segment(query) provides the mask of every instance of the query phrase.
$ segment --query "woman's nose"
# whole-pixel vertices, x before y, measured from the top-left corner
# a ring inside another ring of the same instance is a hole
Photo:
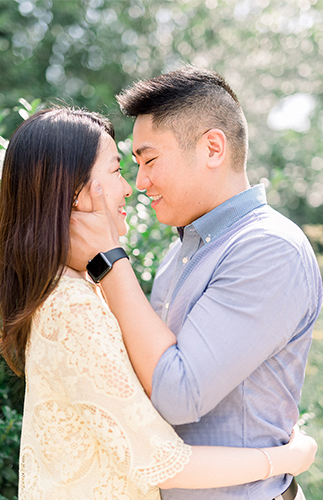
[[[123,177],[123,179],[125,183],[125,197],[129,197],[131,196],[133,191],[131,186]]]

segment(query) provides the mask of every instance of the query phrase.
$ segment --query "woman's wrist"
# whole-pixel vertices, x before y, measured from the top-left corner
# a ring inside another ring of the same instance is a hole
[[[293,455],[295,454],[291,451],[289,443],[285,445],[267,448],[257,448],[257,452],[261,452],[262,458],[264,465],[264,475],[262,479],[263,481],[271,477],[288,473],[293,469],[293,464],[294,460]]]
[[[273,463],[268,452],[261,448],[257,448],[257,450],[261,452],[265,457],[267,461],[268,465],[268,468],[266,474],[263,478],[263,480],[267,479],[273,475]]]

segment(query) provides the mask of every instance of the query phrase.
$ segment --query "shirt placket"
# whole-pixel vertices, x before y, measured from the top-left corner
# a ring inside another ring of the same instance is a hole
[[[200,247],[202,243],[203,246],[203,241],[198,233],[192,224],[191,226],[185,227],[184,232],[181,248],[178,256],[175,271],[172,277],[171,283],[167,294],[165,298],[161,319],[165,322],[167,322],[168,314],[172,296],[174,292],[177,283],[185,268],[196,252]]]

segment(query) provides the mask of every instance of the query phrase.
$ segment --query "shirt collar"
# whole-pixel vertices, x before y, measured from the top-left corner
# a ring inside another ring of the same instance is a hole
[[[184,232],[190,231],[194,228],[206,244],[219,235],[223,230],[227,228],[251,211],[267,203],[266,198],[265,188],[263,184],[259,184],[237,194],[201,217],[186,227],[178,227],[177,229],[181,240],[183,240]]]

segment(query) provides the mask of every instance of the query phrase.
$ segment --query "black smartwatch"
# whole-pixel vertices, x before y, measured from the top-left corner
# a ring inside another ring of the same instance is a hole
[[[111,270],[115,261],[124,258],[129,258],[123,248],[119,247],[106,252],[102,252],[98,254],[91,260],[89,262],[87,266],[87,271],[89,275],[95,283],[99,283]]]

